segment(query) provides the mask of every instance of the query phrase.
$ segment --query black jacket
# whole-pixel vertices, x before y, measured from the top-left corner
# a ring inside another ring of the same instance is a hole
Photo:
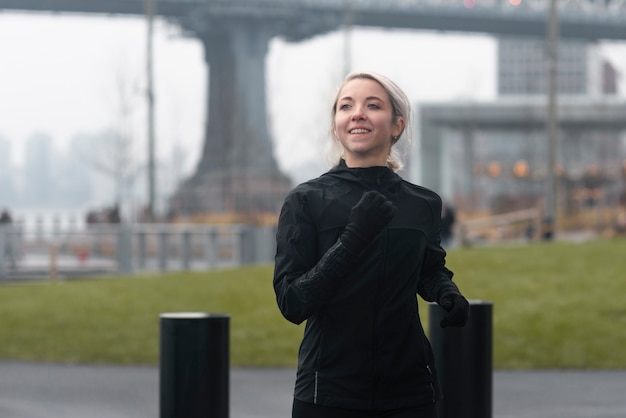
[[[281,211],[277,233],[277,252],[275,260],[274,286],[280,311],[290,321],[297,324],[307,321],[299,353],[298,370],[294,397],[300,400],[328,406],[367,410],[383,410],[429,404],[435,402],[439,395],[432,351],[421,324],[417,306],[417,294],[427,301],[437,301],[442,291],[457,286],[451,281],[452,272],[445,267],[445,252],[440,244],[440,225],[441,199],[432,191],[409,183],[386,167],[348,168],[343,161],[338,166],[320,177],[297,186],[286,198]],[[373,189],[378,190],[394,203],[398,210],[391,222],[361,254],[353,255],[346,250],[338,239],[347,222],[351,209],[365,192]]]

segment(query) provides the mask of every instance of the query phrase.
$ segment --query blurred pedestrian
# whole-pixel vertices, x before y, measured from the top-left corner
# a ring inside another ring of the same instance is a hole
[[[625,235],[626,233],[626,211],[620,211],[615,219],[614,230],[617,235]]]
[[[454,227],[456,220],[456,212],[453,206],[448,202],[443,201],[442,206],[441,231],[441,238],[442,244],[444,248],[448,248],[453,243],[454,235]]]
[[[4,254],[0,253],[0,256],[2,256],[9,261],[11,268],[15,269],[17,265],[16,258],[14,242],[14,234],[12,228],[12,217],[10,213],[7,209],[3,209],[0,215],[0,234],[2,234],[3,243],[4,249]]]
[[[440,197],[432,191],[405,181],[395,172],[403,166],[394,146],[405,133],[410,113],[408,97],[390,80],[374,73],[355,73],[348,76],[337,94],[332,108],[331,130],[337,153],[333,160],[334,167],[320,177],[301,184],[289,193],[282,207],[277,232],[277,248],[273,283],[279,308],[286,319],[296,324],[307,321],[300,348],[292,414],[292,418],[401,417],[436,418],[436,402],[441,398],[432,350],[421,324],[416,294],[430,302],[438,302],[448,313],[440,326],[463,326],[468,318],[469,304],[452,279],[453,274],[446,266],[440,233],[442,203]]]
[[[0,214],[0,225],[7,225],[12,223],[12,218],[9,211],[7,209],[3,209],[1,213]]]
[[[119,205],[115,204],[108,212],[108,222],[111,223],[117,224],[121,222],[121,218],[120,214]]]

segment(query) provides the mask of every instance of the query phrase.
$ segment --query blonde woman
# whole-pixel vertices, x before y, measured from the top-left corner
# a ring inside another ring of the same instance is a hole
[[[361,72],[349,75],[337,93],[331,113],[331,132],[335,146],[334,167],[320,177],[298,185],[286,198],[281,211],[277,233],[277,249],[273,282],[279,308],[285,318],[296,324],[307,322],[300,348],[292,414],[292,418],[345,418],[356,417],[436,418],[436,402],[440,397],[432,349],[420,322],[416,294],[425,300],[439,303],[449,313],[440,326],[464,326],[468,318],[469,304],[452,280],[453,273],[445,265],[445,252],[441,245],[440,228],[442,201],[436,193],[403,180],[396,172],[402,165],[395,148],[405,133],[410,113],[409,101],[400,88],[388,78],[374,73]]]

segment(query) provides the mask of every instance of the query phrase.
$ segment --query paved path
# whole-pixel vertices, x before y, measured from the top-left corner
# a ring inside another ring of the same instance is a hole
[[[0,362],[0,418],[157,418],[159,414],[159,368],[148,367],[72,366],[51,364]],[[620,371],[498,371],[494,373],[493,418],[626,418],[626,370]],[[230,380],[230,418],[290,418],[292,386],[295,374],[294,369],[232,369]]]

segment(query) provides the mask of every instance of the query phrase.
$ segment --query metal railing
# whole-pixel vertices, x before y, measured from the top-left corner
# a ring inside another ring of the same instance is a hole
[[[164,224],[92,224],[82,228],[54,229],[46,232],[39,228],[28,228],[17,224],[0,226],[0,278],[44,276],[56,277],[97,274],[125,274],[149,272],[207,270],[273,262],[275,243],[275,227],[242,224],[228,225]]]

